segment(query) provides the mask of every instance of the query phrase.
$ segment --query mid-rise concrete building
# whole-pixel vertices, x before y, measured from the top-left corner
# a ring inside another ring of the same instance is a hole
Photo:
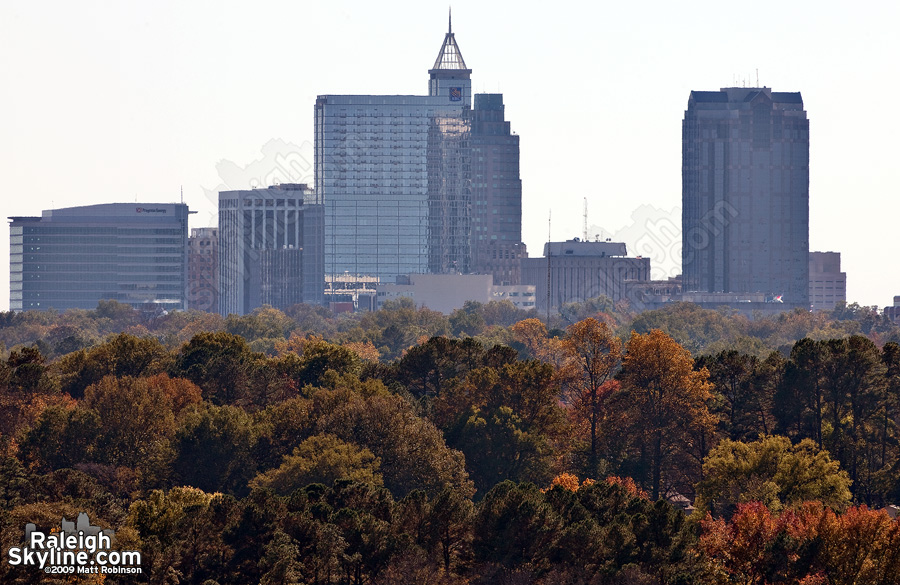
[[[39,217],[10,217],[10,309],[14,311],[56,309],[95,309],[101,300],[114,300],[139,308],[149,303],[162,310],[186,309],[188,205],[149,203],[113,203],[47,210]]]
[[[893,296],[893,305],[888,307],[884,307],[883,314],[890,319],[892,323],[896,324],[900,323],[900,296]]]
[[[761,294],[781,298],[783,309],[809,308],[809,124],[800,93],[774,92],[764,88],[725,88],[718,91],[691,91],[683,123],[683,285],[686,292]]]
[[[617,242],[601,242],[581,241],[577,238],[563,242],[551,242],[544,245],[544,258],[526,258],[521,261],[521,284],[536,286],[536,304],[539,311],[550,310],[558,310],[564,303],[581,302],[603,295],[616,302],[628,298],[628,281],[645,282],[650,280],[650,259],[638,257],[627,257],[626,244]]]
[[[263,305],[282,309],[298,303],[322,304],[324,295],[323,236],[324,212],[315,193],[304,184],[283,184],[260,189],[219,192],[219,310],[222,315],[235,314],[244,315]]]
[[[834,309],[837,304],[846,302],[847,298],[846,287],[846,273],[841,271],[841,263],[840,252],[809,252],[809,292],[811,309],[815,311],[829,311]]]
[[[218,239],[218,228],[193,228],[188,243],[188,280],[187,303],[188,309],[209,312],[218,312],[219,282],[218,276],[219,268]]]

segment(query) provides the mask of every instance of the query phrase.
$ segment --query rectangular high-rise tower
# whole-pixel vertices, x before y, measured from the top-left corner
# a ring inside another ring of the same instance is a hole
[[[775,92],[764,88],[725,88],[718,91],[691,91],[683,123],[683,268],[684,290],[717,293],[762,293],[787,307],[809,308],[809,126],[800,93]]]

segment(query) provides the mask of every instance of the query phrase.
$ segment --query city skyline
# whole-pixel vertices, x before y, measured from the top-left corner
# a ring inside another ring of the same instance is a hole
[[[810,120],[810,250],[842,252],[849,301],[886,306],[900,290],[900,275],[890,273],[890,251],[879,246],[891,229],[892,202],[898,191],[897,147],[890,139],[900,128],[900,118],[888,101],[899,84],[888,75],[900,43],[889,29],[900,8],[877,2],[855,11],[832,2],[806,7],[764,3],[752,11],[699,2],[687,7],[655,4],[648,7],[600,6],[550,10],[538,3],[509,12],[490,5],[454,3],[454,31],[468,63],[477,70],[472,92],[503,93],[507,116],[522,137],[523,239],[534,257],[547,239],[547,214],[553,210],[552,240],[582,236],[583,200],[588,199],[590,231],[614,232],[628,225],[635,209],[643,205],[665,210],[680,206],[680,124],[690,91],[754,84],[802,94]],[[108,202],[177,201],[183,184],[185,203],[200,211],[191,227],[211,226],[215,205],[204,191],[225,182],[215,167],[223,158],[243,167],[259,158],[260,148],[275,138],[298,146],[312,142],[312,104],[319,93],[423,94],[422,72],[432,60],[436,38],[446,30],[446,7],[422,8],[411,3],[370,6],[360,2],[328,7],[264,3],[249,13],[236,3],[208,7],[162,4],[137,11],[102,3],[60,4],[48,15],[25,3],[11,3],[0,9],[0,76],[13,91],[0,96],[5,141],[2,145],[9,191],[28,195],[4,198],[4,216],[37,215],[41,210]],[[8,283],[2,282],[0,308],[8,306]],[[8,258],[8,238],[1,238],[3,256]],[[250,185],[224,184],[230,189],[246,189]]]

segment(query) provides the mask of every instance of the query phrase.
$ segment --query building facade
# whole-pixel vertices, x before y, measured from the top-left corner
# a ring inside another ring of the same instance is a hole
[[[472,113],[471,148],[472,221],[471,246],[473,257],[473,271],[480,274],[491,274],[496,285],[514,285],[520,282],[520,261],[527,256],[525,245],[521,241],[522,203],[522,187],[519,171],[519,136],[511,133],[510,122],[506,121],[502,94],[476,94]]]
[[[466,301],[474,301],[485,304],[494,301],[510,301],[517,309],[527,310],[536,309],[536,293],[534,285],[495,285],[492,275],[428,274],[413,274],[400,278],[396,284],[378,284],[375,308],[380,309],[386,301],[399,299],[404,297],[412,299],[418,307],[424,307],[447,314],[463,307]]]
[[[759,293],[781,299],[783,308],[809,308],[809,126],[800,93],[773,92],[770,88],[725,88],[719,91],[691,91],[683,123],[683,283],[685,292],[732,293]]]
[[[325,207],[325,280],[333,288],[365,289],[362,283],[378,282],[391,283],[400,275],[419,273],[446,274],[493,270],[494,265],[502,265],[497,280],[514,280],[513,262],[502,263],[512,255],[521,254],[521,188],[518,176],[518,138],[510,135],[508,123],[503,121],[502,95],[478,96],[472,109],[471,70],[467,67],[450,28],[429,75],[428,96],[318,95],[315,107],[315,188]],[[479,260],[475,251],[476,243],[493,241],[505,246],[502,251],[486,250],[480,259],[492,258],[493,264]],[[505,222],[484,223],[484,214],[490,214],[501,209]],[[502,182],[485,179],[496,174],[504,174]],[[482,177],[475,182],[476,162]],[[473,149],[479,149],[477,162],[473,160]],[[489,232],[492,227],[503,227],[501,232]]]
[[[544,245],[544,258],[526,258],[521,261],[521,284],[536,286],[536,307],[540,312],[549,309],[558,311],[563,304],[574,302],[582,302],[596,297],[605,296],[615,302],[628,299],[629,282],[646,282],[650,280],[650,258],[628,257],[625,243],[609,242],[587,242],[574,239],[563,242],[551,242]]]
[[[324,295],[323,248],[324,211],[315,193],[304,184],[284,184],[261,189],[219,192],[219,312],[223,315],[233,314],[244,315],[263,305],[282,309],[298,303],[322,304]]]
[[[218,273],[219,269],[218,246],[218,228],[193,228],[188,243],[188,276],[187,309],[208,312],[218,312],[218,294],[219,288]]]
[[[41,217],[12,217],[10,227],[10,309],[14,311],[56,309],[95,309],[100,300],[114,300],[139,308],[149,303],[166,310],[186,308],[188,221],[189,210],[185,204],[131,203],[114,203],[42,211]]]
[[[814,311],[832,311],[838,303],[846,303],[847,298],[846,287],[846,273],[841,271],[841,261],[839,252],[809,252],[809,284],[810,308]]]

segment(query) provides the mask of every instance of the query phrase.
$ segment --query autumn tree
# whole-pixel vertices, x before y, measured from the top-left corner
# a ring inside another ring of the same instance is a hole
[[[697,485],[697,507],[709,509],[718,515],[730,516],[737,504],[752,501],[762,502],[775,512],[808,500],[816,500],[835,509],[843,509],[850,501],[850,480],[846,472],[841,470],[837,461],[832,460],[828,452],[818,449],[812,440],[806,439],[797,445],[792,445],[787,437],[767,436],[750,443],[725,439],[708,454],[703,465],[703,479]]]
[[[473,370],[450,386],[434,403],[434,420],[443,430],[449,446],[463,451],[468,469],[479,490],[485,491],[503,479],[524,480],[542,483],[550,476],[556,459],[564,453],[568,427],[564,411],[559,404],[558,391],[550,365],[534,360],[524,360],[504,364],[498,367],[484,367]]]
[[[150,485],[166,477],[168,465],[172,455],[170,443],[174,436],[176,427],[172,401],[161,378],[150,380],[143,378],[116,378],[108,376],[86,389],[83,406],[98,414],[100,424],[97,431],[92,460],[96,462],[114,466],[124,466],[140,471],[143,480]]]
[[[233,404],[245,400],[254,365],[265,357],[252,351],[243,338],[226,332],[198,334],[182,347],[175,360],[172,370],[173,375],[189,379],[203,389],[204,397],[216,404]]]
[[[188,485],[210,492],[227,492],[235,494],[246,493],[247,482],[256,474],[256,465],[252,457],[257,437],[256,429],[250,416],[240,408],[231,406],[217,406],[205,403],[201,406],[183,415],[173,440],[175,455],[173,463],[173,473],[175,481],[183,485]]]
[[[775,514],[759,501],[737,505],[737,511],[730,520],[708,516],[703,522],[700,544],[716,582],[741,583],[752,585],[766,585],[770,583],[791,583],[823,585],[884,585],[897,582],[900,577],[900,522],[891,519],[886,513],[869,510],[865,506],[850,508],[841,515],[817,502],[810,502],[798,508]]]
[[[343,441],[332,435],[315,435],[300,443],[294,450],[292,454],[286,457],[280,466],[260,474],[249,483],[251,488],[269,488],[282,495],[288,495],[296,489],[312,483],[322,483],[329,486],[337,479],[350,479],[379,486],[383,485],[383,479],[378,470],[381,461],[368,450]]]
[[[606,324],[591,318],[573,324],[568,329],[563,344],[564,351],[569,356],[578,375],[570,390],[569,398],[576,416],[586,421],[589,428],[589,441],[590,447],[587,470],[588,475],[596,475],[599,461],[599,449],[598,438],[607,403],[607,399],[614,386],[609,383],[621,364],[621,343]]]
[[[653,330],[646,334],[633,333],[627,345],[621,375],[622,391],[617,399],[638,461],[644,485],[648,487],[652,498],[657,500],[677,478],[677,470],[686,471],[690,477],[700,475],[689,467],[697,466],[708,449],[715,422],[706,405],[711,396],[707,370],[694,371],[690,353],[662,331]]]
[[[333,389],[321,389],[311,396],[311,416],[316,422],[316,431],[334,435],[343,441],[367,448],[381,461],[380,471],[384,479],[385,487],[398,497],[402,497],[412,490],[421,489],[434,493],[449,485],[464,490],[471,490],[461,453],[448,448],[440,431],[429,421],[419,416],[414,407],[401,396],[389,392],[380,382],[373,380],[361,383],[351,376],[337,381]]]
[[[62,357],[54,365],[54,369],[60,379],[63,391],[76,398],[82,398],[87,387],[98,382],[106,376],[129,377],[148,376],[166,371],[171,365],[171,354],[157,339],[149,337],[138,337],[124,333],[111,336],[101,344],[86,350],[80,350]]]

